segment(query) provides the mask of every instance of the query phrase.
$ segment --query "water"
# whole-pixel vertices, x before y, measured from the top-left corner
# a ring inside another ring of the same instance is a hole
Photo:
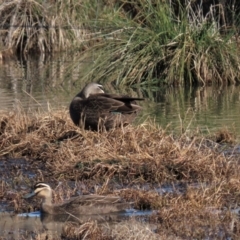
[[[118,89],[109,84],[104,84],[106,92],[114,92],[127,93],[133,96],[145,97],[146,99],[142,104],[143,110],[139,121],[143,121],[147,118],[153,119],[164,128],[168,127],[168,131],[179,132],[186,131],[198,128],[204,133],[215,132],[226,127],[240,138],[240,127],[238,121],[240,114],[240,86],[211,87],[211,86],[195,88],[170,88],[166,89],[160,88],[154,88]],[[10,61],[0,64],[0,111],[12,111],[20,107],[26,111],[33,110],[43,110],[68,108],[70,102],[73,97],[86,83],[91,81],[91,79],[83,79],[84,74],[92,67],[93,59],[90,58],[84,62],[80,62],[69,57],[59,57],[52,60],[50,59],[46,60],[32,59],[26,62],[14,61]]]
[[[55,216],[51,215],[41,216],[40,212],[25,213],[16,215],[6,212],[0,212],[0,235],[6,239],[23,239],[37,239],[36,236],[47,236],[51,239],[60,239],[62,229],[66,224],[67,222],[76,223],[83,223],[89,221],[95,221],[99,224],[103,226],[107,224],[112,226],[117,224],[122,221],[126,221],[130,219],[137,218],[148,216],[154,212],[152,211],[137,211],[129,210],[124,213],[120,213],[108,214],[103,216],[97,215],[86,215],[76,216],[72,217],[68,215],[59,215]]]

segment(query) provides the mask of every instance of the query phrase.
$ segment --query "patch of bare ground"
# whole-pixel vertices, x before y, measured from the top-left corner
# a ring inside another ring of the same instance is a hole
[[[14,176],[10,182],[1,179],[0,190],[0,201],[8,202],[16,212],[25,212],[39,209],[39,203],[37,199],[25,200],[21,199],[21,195],[26,193],[26,189],[19,187],[23,181],[26,186],[30,186],[37,181],[44,181],[50,183],[54,190],[53,199],[54,203],[58,203],[73,196],[94,192],[100,194],[114,194],[134,203],[134,209],[150,209],[156,211],[144,220],[156,226],[155,231],[148,231],[146,226],[142,231],[143,238],[134,238],[141,230],[137,228],[144,223],[136,222],[136,228],[131,228],[129,224],[119,223],[116,228],[103,229],[99,224],[93,221],[84,223],[80,225],[66,225],[62,233],[62,239],[124,239],[123,233],[128,232],[128,239],[156,239],[187,239],[201,239],[207,237],[211,239],[231,237],[235,238],[240,236],[239,218],[230,210],[239,206],[240,198],[240,181],[239,154],[225,154],[219,150],[221,149],[217,136],[214,141],[196,134],[175,136],[166,133],[161,127],[147,122],[138,126],[131,126],[106,132],[91,132],[76,127],[72,124],[67,111],[56,111],[27,115],[19,111],[14,114],[0,113],[0,157],[6,162],[13,158],[26,159],[25,171],[31,170],[35,175],[30,179],[27,174],[23,174],[23,166],[17,167],[11,164],[7,165],[12,170],[3,169],[10,176]],[[157,187],[167,183],[172,184],[181,184],[183,188],[182,192],[172,191],[160,194],[154,187],[144,190],[140,186],[146,184]],[[225,131],[221,138],[230,139],[231,135]],[[69,185],[70,180],[74,185]]]

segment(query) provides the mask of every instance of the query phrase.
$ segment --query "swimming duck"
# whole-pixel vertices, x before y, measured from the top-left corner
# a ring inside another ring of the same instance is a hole
[[[75,96],[70,104],[69,110],[71,119],[75,125],[82,126],[86,129],[95,130],[102,130],[104,129],[109,130],[109,129],[127,125],[133,121],[137,117],[138,112],[143,108],[136,104],[136,100],[145,100],[142,98],[137,98],[126,96],[122,96],[114,94],[110,94],[104,93],[102,85],[95,83],[89,83]]]
[[[24,198],[30,198],[36,196],[42,199],[41,208],[41,214],[50,214],[54,215],[59,214],[87,215],[92,214],[105,214],[115,212],[121,212],[131,207],[131,203],[124,202],[120,197],[116,196],[105,196],[93,194],[87,195],[83,195],[76,197],[74,197],[62,204],[55,204],[57,205],[52,204],[52,191],[51,187],[47,184],[42,182],[40,182],[36,184],[35,183],[33,192],[25,195]]]

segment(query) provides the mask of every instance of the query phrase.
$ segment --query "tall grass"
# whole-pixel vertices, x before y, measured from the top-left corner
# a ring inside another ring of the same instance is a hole
[[[92,81],[107,81],[114,82],[118,85],[156,85],[165,84],[169,85],[184,84],[191,84],[199,83],[203,85],[214,82],[220,84],[238,82],[239,76],[239,67],[240,60],[237,51],[237,44],[233,37],[233,33],[222,34],[222,28],[220,22],[211,11],[206,15],[203,14],[201,9],[195,10],[189,5],[185,8],[180,6],[177,16],[171,4],[158,1],[146,1],[140,0],[135,2],[131,2],[131,10],[119,19],[120,12],[124,12],[124,4],[116,11],[112,20],[119,30],[106,33],[101,35],[101,40],[88,50],[95,52],[96,56],[95,63],[86,77]]]
[[[226,32],[226,24],[222,24],[224,13],[222,4],[209,7],[209,13],[203,12],[202,8],[194,6],[189,0],[151,1],[138,0],[134,1],[119,0],[111,1],[90,0],[86,1],[73,0],[69,1],[13,0],[9,1],[1,1],[0,10],[0,36],[2,43],[0,54],[4,56],[3,52],[17,52],[25,54],[38,52],[42,54],[71,49],[75,53],[79,53],[79,59],[83,56],[82,52],[86,51],[88,55],[94,53],[94,65],[85,77],[85,81],[102,81],[114,82],[118,85],[154,85],[158,86],[164,84],[171,85],[186,84],[191,85],[198,83],[204,85],[215,82],[219,84],[228,83],[235,83],[239,81],[239,66],[240,62],[235,34],[234,29]]]
[[[87,11],[82,6],[81,2],[76,0],[70,1],[51,1],[29,0],[12,0],[10,1],[1,1],[0,10],[0,36],[3,42],[2,51],[4,53],[8,51],[22,53],[20,54],[35,53],[52,53],[56,51],[67,50],[65,49],[76,47],[76,44],[80,44],[89,31],[84,28],[82,19],[86,16],[83,13]],[[87,13],[91,14],[88,10]]]

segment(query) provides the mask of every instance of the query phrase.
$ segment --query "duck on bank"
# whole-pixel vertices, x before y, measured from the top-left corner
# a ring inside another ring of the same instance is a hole
[[[83,127],[88,130],[92,130],[96,131],[105,129],[109,130],[113,128],[117,128],[123,126],[125,126],[133,122],[139,112],[143,108],[136,103],[137,100],[145,100],[142,98],[138,98],[113,94],[104,93],[102,85],[95,83],[89,83],[75,96],[70,104],[69,110],[71,119],[75,125]]]

